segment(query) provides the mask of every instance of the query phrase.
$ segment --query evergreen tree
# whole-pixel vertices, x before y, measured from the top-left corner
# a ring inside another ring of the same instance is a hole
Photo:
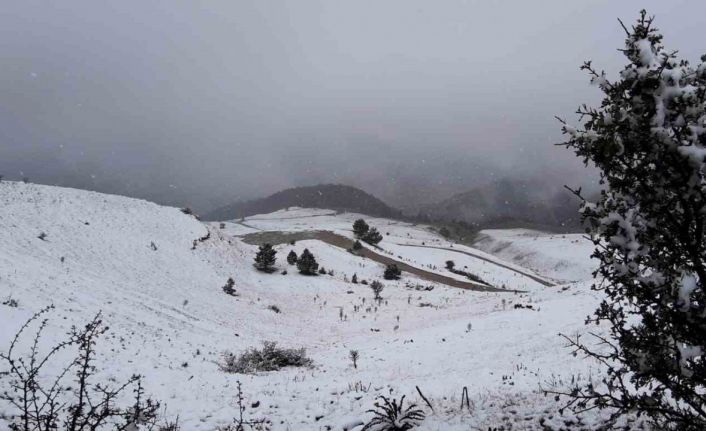
[[[289,265],[293,265],[297,263],[298,256],[294,250],[291,250],[287,256],[287,261]]]
[[[706,242],[706,55],[696,68],[663,47],[662,37],[653,26],[653,20],[643,10],[635,26],[628,30],[623,52],[628,61],[617,81],[610,81],[587,61],[583,67],[605,95],[600,108],[581,107],[578,111],[582,118],[580,127],[572,127],[562,120],[567,146],[587,163],[596,164],[604,189],[596,203],[583,202],[581,212],[596,247],[593,255],[600,263],[593,288],[604,293],[604,300],[586,323],[608,323],[610,334],[599,338],[600,350],[576,337],[567,337],[576,352],[596,359],[608,369],[602,381],[585,387],[577,386],[565,394],[570,397],[569,406],[578,411],[594,408],[611,408],[616,416],[630,411],[648,415],[659,429],[706,430]]]
[[[297,267],[300,273],[304,275],[315,275],[319,266],[315,259],[315,257],[310,253],[308,249],[305,249],[299,257],[297,263]]]
[[[353,229],[354,235],[358,238],[362,238],[368,233],[369,229],[369,225],[362,219],[357,219],[353,224]]]
[[[361,250],[363,247],[360,241],[358,240],[356,240],[353,246],[353,250],[356,251]]]
[[[352,277],[351,281],[353,284],[357,284],[358,282],[357,274],[355,272]]]
[[[455,266],[455,262],[452,260],[447,260],[446,263],[446,268],[452,272]]]
[[[384,272],[384,279],[389,280],[396,280],[400,278],[401,276],[401,272],[399,268],[398,268],[396,264],[388,264]]]
[[[265,272],[272,272],[276,260],[275,256],[276,252],[271,244],[267,243],[260,246],[258,251],[254,259],[255,261],[254,266],[259,270]]]
[[[236,290],[234,287],[234,281],[232,277],[229,277],[225,286],[222,287],[223,291],[227,294],[234,296],[236,295]]]
[[[383,238],[376,228],[375,229],[374,227],[369,229],[362,239],[367,243],[374,245],[378,244]]]

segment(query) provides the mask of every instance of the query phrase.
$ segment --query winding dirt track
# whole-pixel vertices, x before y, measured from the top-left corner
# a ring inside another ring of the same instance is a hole
[[[346,250],[352,249],[354,241],[341,235],[336,234],[330,231],[310,231],[292,232],[270,231],[262,231],[243,235],[241,238],[245,243],[258,245],[268,243],[275,245],[288,243],[292,241],[311,240],[318,240]],[[516,290],[502,289],[478,283],[462,281],[415,267],[378,253],[364,246],[364,248],[354,253],[385,265],[394,264],[402,271],[413,274],[422,279],[443,284],[450,286],[469,290],[489,292],[522,292]]]
[[[533,280],[547,287],[552,287],[557,285],[549,281],[536,275],[523,271],[517,269],[473,253],[468,252],[451,248],[433,246],[419,245],[395,244],[400,246],[426,248],[438,249],[462,254],[470,256],[477,259],[482,260],[517,273]]]

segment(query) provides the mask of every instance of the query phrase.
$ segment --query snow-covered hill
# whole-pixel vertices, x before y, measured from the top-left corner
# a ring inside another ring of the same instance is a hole
[[[99,376],[121,380],[133,373],[145,374],[147,391],[166,405],[168,415],[177,416],[184,430],[211,430],[234,417],[235,381],[241,381],[249,404],[259,401],[247,414],[271,419],[275,430],[335,430],[358,418],[365,420],[377,394],[404,395],[418,401],[417,385],[435,406],[420,430],[460,430],[506,425],[517,429],[540,428],[540,418],[562,425],[565,419],[556,414],[555,402],[538,391],[539,383],[587,374],[591,364],[571,356],[556,334],[583,331],[583,317],[591,312],[597,300],[584,282],[549,287],[537,281],[566,278],[556,271],[544,274],[546,266],[507,261],[476,249],[448,243],[425,227],[383,219],[367,219],[385,235],[380,245],[391,257],[442,274],[444,262],[450,259],[496,285],[504,284],[527,293],[483,293],[436,285],[432,291],[420,291],[406,286],[434,284],[405,274],[401,281],[385,281],[384,302],[374,306],[370,287],[348,282],[353,274],[369,280],[381,278],[383,266],[320,241],[308,240],[278,246],[277,267],[288,274],[258,272],[251,266],[256,247],[243,242],[239,235],[261,231],[329,230],[351,237],[350,224],[359,215],[322,210],[298,209],[251,217],[239,222],[205,224],[175,208],[163,207],[141,200],[49,186],[4,182],[0,184],[0,300],[15,299],[19,307],[0,305],[0,349],[5,349],[22,322],[44,306],[55,304],[45,342],[57,341],[72,324],[83,324],[101,309],[110,330],[99,345]],[[239,353],[264,341],[275,341],[286,347],[305,347],[315,365],[313,369],[289,369],[255,375],[226,374],[217,367],[224,351]],[[334,276],[304,277],[284,261],[290,249],[301,252],[306,246]],[[548,248],[559,247],[583,254],[584,245],[549,237],[521,245],[538,256]],[[458,409],[463,386],[469,390],[473,411]],[[238,297],[227,296],[220,288],[233,276]],[[356,370],[348,357],[352,348],[361,352]],[[12,412],[3,404],[0,418]],[[532,309],[513,307],[517,304],[532,305]],[[281,313],[268,309],[275,304]]]

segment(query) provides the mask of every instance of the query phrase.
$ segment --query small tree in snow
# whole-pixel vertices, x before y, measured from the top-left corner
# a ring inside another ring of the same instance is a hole
[[[226,284],[222,288],[225,293],[229,295],[234,296],[236,295],[235,283],[232,277],[229,277]]]
[[[369,229],[367,233],[364,235],[362,239],[367,243],[374,245],[378,244],[383,238],[383,237],[375,227]]]
[[[383,278],[387,280],[398,280],[401,276],[401,271],[397,266],[396,264],[388,264],[384,272]]]
[[[353,284],[357,284],[358,282],[357,274],[355,272],[352,277],[351,281]]]
[[[449,260],[445,262],[446,266],[447,269],[452,271],[453,270],[455,266],[455,262],[453,260]]]
[[[255,257],[255,261],[254,265],[258,270],[266,272],[272,272],[276,259],[276,252],[273,248],[271,244],[267,243],[260,246],[258,251]]]
[[[384,289],[384,285],[380,282],[376,280],[370,284],[370,288],[371,288],[374,294],[374,299],[378,301],[378,302],[382,300],[381,293]]]
[[[358,238],[362,238],[368,233],[369,229],[369,225],[362,219],[357,219],[353,224],[353,229],[354,235]]]
[[[359,357],[359,353],[358,350],[350,350],[349,355],[351,360],[355,370],[356,368],[357,370],[357,362]]]
[[[304,275],[315,275],[317,271],[318,267],[318,263],[316,261],[314,256],[310,253],[308,249],[305,249],[299,257],[297,263],[297,267],[300,273]]]
[[[360,241],[358,240],[354,241],[353,250],[357,251],[362,249],[363,247]]]
[[[297,255],[292,249],[287,256],[287,262],[289,265],[293,265],[297,263],[298,256]]]
[[[563,132],[569,137],[565,144],[587,163],[591,162],[599,168],[604,189],[597,203],[584,202],[581,213],[596,246],[593,256],[601,262],[595,274],[600,280],[593,288],[606,294],[600,306],[588,322],[608,322],[610,329],[609,337],[599,337],[601,349],[586,345],[578,336],[568,339],[577,352],[595,358],[607,368],[607,374],[599,385],[572,388],[569,405],[576,409],[612,408],[615,416],[636,411],[649,416],[659,429],[706,429],[706,181],[705,176],[706,144],[706,63],[693,67],[662,46],[662,37],[653,26],[653,20],[643,10],[635,26],[628,30],[623,52],[628,61],[618,80],[611,82],[588,62],[582,66],[606,96],[599,108],[580,107],[582,126],[574,128],[564,122]]]

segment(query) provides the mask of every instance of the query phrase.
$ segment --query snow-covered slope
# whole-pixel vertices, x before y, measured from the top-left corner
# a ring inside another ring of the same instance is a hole
[[[547,276],[564,282],[590,279],[597,263],[589,258],[595,246],[582,234],[556,234],[524,229],[508,229],[506,230],[483,230],[474,244],[475,247],[504,259],[534,270]]]
[[[320,241],[309,240],[278,246],[278,269],[288,269],[287,275],[259,273],[251,265],[256,247],[242,242],[237,235],[260,230],[328,229],[350,236],[350,225],[357,215],[321,210],[292,210],[248,218],[241,223],[204,224],[177,209],[128,198],[47,186],[2,182],[0,186],[0,300],[14,298],[20,306],[0,305],[0,349],[4,350],[24,320],[46,305],[55,304],[45,342],[57,341],[72,324],[84,324],[100,309],[111,330],[99,345],[99,376],[121,380],[133,373],[145,374],[147,391],[167,405],[167,415],[178,416],[184,430],[211,430],[234,417],[235,381],[241,380],[249,404],[259,400],[259,408],[248,408],[247,415],[271,418],[275,430],[310,430],[341,429],[342,424],[359,418],[366,419],[376,395],[403,395],[417,401],[417,385],[435,406],[420,430],[462,430],[504,425],[519,428],[540,428],[539,419],[554,414],[550,422],[562,423],[551,398],[545,398],[536,388],[548,379],[588,373],[589,364],[571,356],[556,334],[583,331],[582,319],[597,302],[585,283],[546,287],[509,270],[514,264],[489,255],[508,268],[492,267],[452,250],[414,248],[414,244],[457,248],[422,227],[384,219],[367,220],[386,236],[380,245],[391,254],[424,267],[439,269],[448,258],[479,272],[486,265],[485,275],[497,283],[524,284],[528,294],[482,293],[435,285],[432,291],[418,291],[404,285],[434,284],[405,275],[401,281],[385,281],[384,302],[374,306],[369,287],[348,282],[353,273],[368,280],[382,276],[382,266]],[[239,353],[264,341],[276,341],[287,347],[305,347],[315,364],[314,369],[289,369],[255,375],[226,374],[217,367],[224,350]],[[304,277],[284,261],[290,248],[300,253],[306,246],[334,276]],[[471,413],[459,409],[462,387],[467,386],[475,409]],[[228,296],[221,290],[228,277],[233,277],[239,297]],[[353,348],[361,353],[355,370],[348,357]],[[553,247],[552,238],[546,238],[540,247]],[[534,309],[514,308],[515,304],[531,304]],[[11,412],[1,403],[0,418]],[[281,314],[267,308],[272,305],[280,307]]]

